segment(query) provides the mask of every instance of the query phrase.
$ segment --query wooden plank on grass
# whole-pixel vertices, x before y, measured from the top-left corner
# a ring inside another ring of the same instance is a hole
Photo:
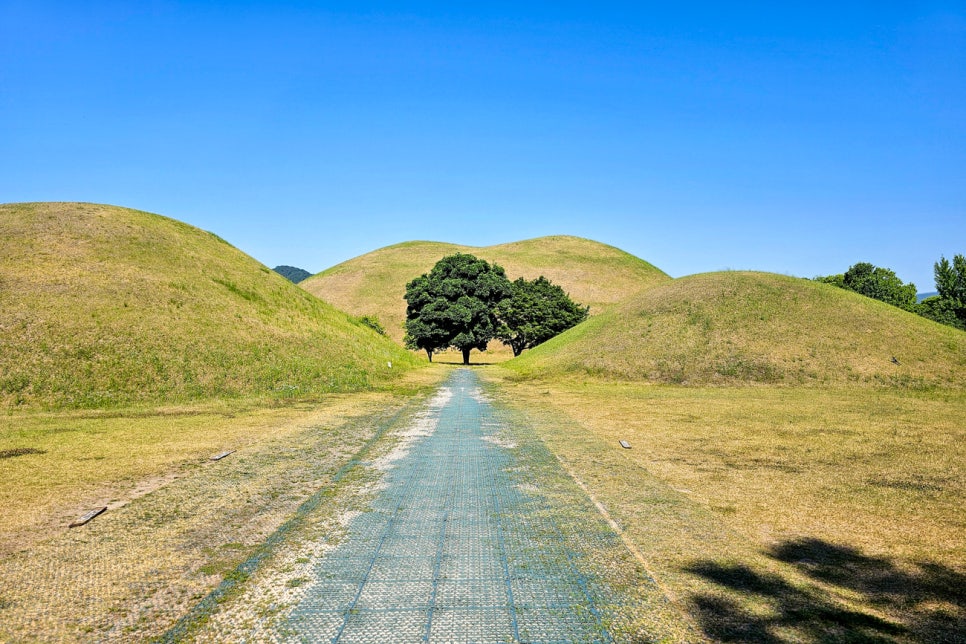
[[[630,449],[631,447],[630,443],[628,441],[624,440],[620,440],[619,442],[622,447],[626,449]]]
[[[90,511],[81,516],[69,525],[70,528],[78,527],[84,525],[108,509],[104,506]]]
[[[235,452],[235,450],[230,450],[221,452],[210,457],[210,460],[217,461],[222,459]]]

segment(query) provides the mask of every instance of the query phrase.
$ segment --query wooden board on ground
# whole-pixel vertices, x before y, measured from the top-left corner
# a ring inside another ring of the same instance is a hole
[[[71,528],[83,526],[94,518],[107,510],[106,506],[89,511],[67,526]]]

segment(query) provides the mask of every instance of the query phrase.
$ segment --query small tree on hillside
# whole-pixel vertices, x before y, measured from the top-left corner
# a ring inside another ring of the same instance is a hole
[[[917,302],[917,292],[914,283],[904,284],[891,269],[878,267],[866,262],[861,262],[850,267],[843,277],[844,287],[861,294],[893,305],[906,310],[913,310]]]
[[[909,311],[916,311],[917,297],[916,288],[913,283],[904,284],[891,269],[877,267],[865,261],[852,265],[844,274],[814,277],[814,281],[834,285],[887,303]]]
[[[966,305],[966,255],[955,255],[952,264],[945,257],[941,257],[940,261],[934,264],[935,284],[940,297]]]
[[[523,350],[534,347],[585,320],[588,314],[588,308],[580,305],[571,300],[561,287],[541,276],[537,279],[530,282],[520,277],[512,283],[512,295],[497,305],[496,312],[501,324],[496,337],[513,350],[514,356],[519,356]]]
[[[935,281],[938,295],[924,300],[919,306],[919,314],[938,322],[966,330],[966,256],[955,255],[951,264],[944,256],[934,266]]]
[[[430,362],[434,352],[453,347],[463,352],[463,364],[469,364],[469,354],[472,349],[484,350],[497,331],[498,322],[494,312],[498,303],[511,295],[511,286],[502,267],[488,263],[471,255],[458,253],[439,260],[431,271],[409,282],[406,289],[407,312],[405,341],[408,348],[426,350]]]

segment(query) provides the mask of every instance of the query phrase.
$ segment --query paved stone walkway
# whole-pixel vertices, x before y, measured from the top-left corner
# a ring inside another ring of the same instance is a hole
[[[319,642],[603,642],[612,641],[601,605],[614,605],[604,586],[584,573],[579,557],[561,537],[545,500],[527,492],[526,474],[519,472],[511,441],[482,395],[476,374],[465,368],[452,374],[423,421],[423,427],[387,469],[383,487],[370,510],[352,519],[346,540],[316,562],[304,596],[289,614],[285,629],[297,639]]]

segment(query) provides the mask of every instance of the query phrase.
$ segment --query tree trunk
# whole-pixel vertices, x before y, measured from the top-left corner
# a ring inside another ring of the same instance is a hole
[[[465,365],[469,365],[469,359],[471,348],[464,348],[466,349],[462,349],[463,360],[463,364]]]
[[[433,351],[428,349],[426,350],[427,352],[428,358],[430,363],[432,363],[433,359]]]

